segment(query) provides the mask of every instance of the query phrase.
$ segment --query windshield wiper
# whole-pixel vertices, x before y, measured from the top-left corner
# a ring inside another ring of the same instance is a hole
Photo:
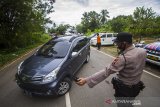
[[[53,54],[47,54],[37,53],[36,56],[40,56],[49,57],[53,57]]]
[[[55,58],[64,58],[64,56],[52,56]]]
[[[39,56],[49,57],[60,58],[64,58],[64,56],[56,56],[53,54],[52,53],[48,54],[37,53],[36,55]]]

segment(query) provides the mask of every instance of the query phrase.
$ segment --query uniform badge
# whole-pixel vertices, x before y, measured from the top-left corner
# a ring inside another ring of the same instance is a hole
[[[114,65],[118,62],[119,58],[118,57],[115,59],[114,60],[112,63],[112,65]]]

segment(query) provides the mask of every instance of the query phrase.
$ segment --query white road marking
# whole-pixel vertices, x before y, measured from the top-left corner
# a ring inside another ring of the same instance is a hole
[[[71,107],[70,96],[69,97],[69,93],[68,91],[65,95],[66,105],[66,107]]]
[[[143,70],[144,72],[150,75],[160,79],[160,77],[154,74],[149,72],[150,71]],[[92,47],[92,49],[93,49],[99,52],[112,58],[116,58],[112,56],[105,53],[101,51],[99,51]]]
[[[156,75],[145,70],[143,70],[144,72],[155,77],[160,79],[160,77]]]

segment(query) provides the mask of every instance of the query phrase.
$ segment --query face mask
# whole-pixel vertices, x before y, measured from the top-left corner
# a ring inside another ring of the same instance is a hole
[[[122,54],[124,50],[117,48],[117,51],[118,55]]]
[[[121,43],[117,44],[117,51],[118,55],[121,54],[122,54],[126,47],[126,43]]]

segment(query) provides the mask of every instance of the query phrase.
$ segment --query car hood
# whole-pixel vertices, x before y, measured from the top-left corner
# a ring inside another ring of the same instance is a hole
[[[148,44],[143,48],[148,49],[158,51],[160,51],[160,42],[155,42],[153,43]]]
[[[90,39],[92,40],[96,40],[98,38],[94,37],[92,38]]]
[[[57,68],[64,59],[65,58],[57,58],[51,57],[47,58],[42,56],[40,56],[33,55],[27,59],[23,62],[22,67],[21,65],[22,69],[21,74],[24,74],[30,76],[40,76],[49,74],[50,72]]]

